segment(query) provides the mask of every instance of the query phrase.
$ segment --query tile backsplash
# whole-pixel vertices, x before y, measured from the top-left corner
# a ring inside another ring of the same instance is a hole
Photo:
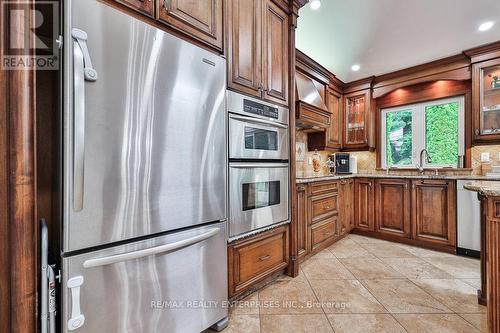
[[[491,165],[500,165],[500,145],[488,145],[484,146],[476,146],[472,148],[472,175],[481,175],[482,170],[481,155],[483,153],[489,153]],[[306,148],[305,157],[304,161],[296,161],[297,176],[307,177],[315,175],[313,171],[312,164],[309,164],[309,160],[313,157],[314,151],[311,152],[307,151],[307,134],[301,130],[296,130],[296,142],[300,143],[304,143]],[[376,170],[376,152],[362,151],[364,152],[351,152],[351,155],[358,157],[358,173],[369,174],[378,173],[382,173],[385,171]],[[317,174],[319,176],[328,174],[328,169],[326,165],[326,162],[331,152],[323,151],[318,151],[321,157],[323,167],[321,173]],[[458,172],[468,174],[470,174],[470,171],[456,171]],[[408,174],[412,172],[404,172]]]

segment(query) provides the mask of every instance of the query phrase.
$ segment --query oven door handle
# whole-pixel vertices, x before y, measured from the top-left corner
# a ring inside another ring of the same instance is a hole
[[[238,115],[231,114],[229,118],[243,121],[256,123],[261,124],[271,125],[272,126],[282,128],[287,130],[288,126],[274,121],[257,118],[250,117]]]
[[[238,163],[230,163],[229,166],[231,168],[284,168],[288,167],[288,163],[260,163],[244,162],[240,162]]]

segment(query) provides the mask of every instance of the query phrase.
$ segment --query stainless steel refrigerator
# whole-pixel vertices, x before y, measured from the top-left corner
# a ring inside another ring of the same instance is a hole
[[[225,103],[225,59],[153,27],[95,0],[71,0],[64,3],[63,166],[62,294],[62,331],[94,332],[199,332],[218,322],[223,325],[227,316],[227,265],[226,261],[227,169]]]

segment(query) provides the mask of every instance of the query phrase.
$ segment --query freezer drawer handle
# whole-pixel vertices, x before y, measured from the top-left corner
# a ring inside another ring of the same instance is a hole
[[[71,290],[72,305],[71,306],[71,317],[68,321],[68,330],[72,331],[82,327],[85,321],[85,316],[81,313],[80,302],[80,286],[83,284],[84,280],[83,276],[77,276],[72,278],[67,281],[67,285]]]
[[[191,238],[172,243],[137,251],[93,259],[86,260],[83,264],[84,268],[90,268],[108,265],[125,261],[137,259],[162,253],[175,251],[195,244],[203,241],[219,233],[221,228],[213,228],[204,233]]]

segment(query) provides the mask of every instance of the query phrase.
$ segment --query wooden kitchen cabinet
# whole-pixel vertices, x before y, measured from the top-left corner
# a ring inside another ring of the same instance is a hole
[[[222,50],[223,44],[223,7],[222,0],[158,0],[158,19],[166,23],[172,27],[184,32],[197,39],[211,45],[217,49]],[[143,1],[148,2],[148,0]]]
[[[237,295],[247,290],[257,283],[277,272],[286,268],[288,264],[289,253],[288,224],[260,234],[256,236],[237,241],[228,245],[229,298]]]
[[[339,191],[339,220],[338,224],[340,236],[344,235],[350,232],[354,227],[354,180],[352,179],[340,180]]]
[[[115,1],[124,5],[140,13],[148,16],[152,18],[154,18],[154,14],[155,4],[154,0],[115,0]]]
[[[319,222],[312,225],[310,231],[311,238],[310,241],[311,247],[311,251],[315,251],[325,243],[339,236],[338,231],[338,216],[336,215],[327,218]]]
[[[297,246],[298,248],[298,254],[299,258],[303,257],[307,253],[308,245],[308,229],[307,204],[307,185],[298,184],[297,187],[297,224],[298,242]]]
[[[326,194],[312,197],[309,201],[309,209],[310,223],[312,224],[329,216],[333,214],[338,213],[338,195],[335,193],[328,193]]]
[[[373,179],[364,178],[360,178],[355,180],[355,227],[360,230],[369,231],[374,231],[374,190],[373,186],[374,182]]]
[[[377,179],[375,182],[375,231],[379,233],[407,238],[410,238],[411,234],[410,225],[411,227],[411,201],[410,180],[398,179]]]
[[[343,104],[342,95],[330,88],[329,88],[326,95],[326,101],[329,113],[329,120],[323,120],[323,124],[329,124],[325,131],[309,133],[308,138],[308,150],[318,150],[339,151],[343,146],[342,134],[343,118]]]
[[[345,111],[344,109],[343,134],[343,147],[345,150],[354,149],[360,149],[369,148],[369,144],[368,137],[369,139],[370,121],[371,99],[371,93],[369,89],[350,93],[344,95],[344,103]]]
[[[500,143],[500,58],[495,59],[472,64],[472,77],[473,87],[472,91],[473,115],[473,120],[474,142],[479,143]]]
[[[414,180],[412,183],[412,238],[425,243],[455,247],[456,243],[456,187],[455,182],[446,180]]]
[[[271,0],[228,0],[226,30],[228,43],[227,47],[228,65],[228,88],[272,102],[288,106],[289,68],[289,19],[287,14]]]

